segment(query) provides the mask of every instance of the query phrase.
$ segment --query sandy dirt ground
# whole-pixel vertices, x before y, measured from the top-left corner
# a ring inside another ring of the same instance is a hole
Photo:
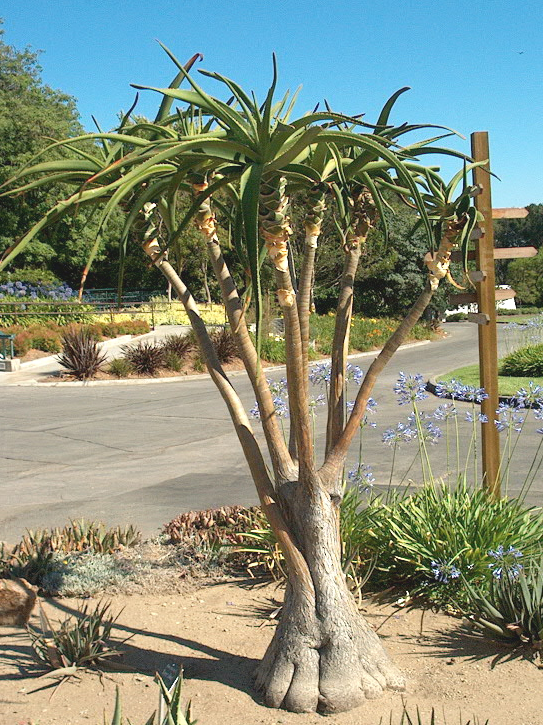
[[[282,591],[272,584],[258,585],[237,581],[197,585],[188,584],[185,594],[113,596],[112,611],[122,610],[116,631],[119,639],[134,635],[123,646],[122,663],[134,669],[127,672],[113,671],[101,676],[88,670],[65,682],[53,693],[53,688],[35,690],[57,682],[40,676],[30,652],[28,635],[22,629],[0,627],[0,725],[87,725],[111,721],[117,684],[123,697],[124,713],[134,725],[143,724],[157,705],[157,690],[152,674],[172,665],[183,666],[185,676],[184,697],[193,701],[193,715],[200,725],[276,725],[311,725],[324,722],[319,714],[295,714],[266,708],[252,686],[252,674],[274,631],[274,621],[268,615],[282,598]],[[543,672],[521,655],[505,647],[462,632],[459,620],[427,611],[420,636],[421,613],[369,602],[364,605],[365,615],[383,638],[392,657],[408,677],[408,690],[403,697],[408,707],[418,707],[426,714],[435,706],[438,722],[458,723],[460,711],[464,717],[463,723],[474,716],[493,725],[540,725],[543,721]],[[352,712],[329,716],[327,722],[345,725],[378,725],[381,719],[388,724],[391,711],[395,712],[393,723],[399,723],[403,696],[387,692],[380,700],[369,701]],[[72,599],[46,600],[45,607],[52,620],[60,620],[77,607],[79,601]],[[31,623],[39,620],[34,613]]]

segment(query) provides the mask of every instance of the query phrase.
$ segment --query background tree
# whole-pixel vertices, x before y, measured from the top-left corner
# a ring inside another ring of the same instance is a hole
[[[53,138],[58,140],[83,134],[76,105],[76,99],[43,83],[38,53],[28,48],[20,50],[4,42],[0,19],[0,160],[0,186],[37,155],[49,147]],[[1,275],[13,278],[29,277],[51,281],[55,278],[68,282],[72,287],[77,287],[89,253],[96,239],[97,221],[91,209],[65,216],[56,226],[44,229],[39,239],[13,262]],[[53,181],[49,185],[32,189],[13,197],[0,196],[0,252],[11,246],[46,213],[56,200],[67,195],[70,189],[63,181]],[[122,228],[122,218],[117,214],[103,236],[90,282],[95,286],[115,287],[117,283],[118,263],[118,249],[117,240]],[[140,286],[152,286],[147,267],[139,255],[131,265],[132,280]],[[57,147],[44,154],[41,159],[45,161],[66,158],[66,151]],[[93,142],[89,141],[84,145],[90,151],[93,147]]]
[[[533,246],[538,250],[543,244],[543,204],[527,204],[529,215],[523,219],[510,219],[498,220],[495,224],[495,240],[496,246],[501,247]],[[498,284],[510,284],[516,289],[509,278],[508,273],[512,260],[496,260],[496,278]]]
[[[518,301],[524,305],[543,306],[543,248],[540,248],[536,257],[523,259],[522,258],[511,261],[507,269],[507,283],[511,285],[516,292]]]

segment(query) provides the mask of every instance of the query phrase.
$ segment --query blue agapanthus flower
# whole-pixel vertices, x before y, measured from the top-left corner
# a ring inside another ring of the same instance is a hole
[[[476,413],[474,416],[471,411],[466,411],[465,416],[465,421],[472,423],[475,421],[483,423],[488,423],[488,417],[481,413]]]
[[[506,550],[503,545],[499,545],[495,550],[488,550],[488,556],[495,560],[488,564],[488,568],[492,570],[492,574],[497,580],[502,579],[505,573],[510,579],[517,579],[523,567],[517,560],[523,557],[523,552],[511,545]]]
[[[390,428],[385,431],[382,437],[382,442],[391,445],[399,445],[403,443],[409,443],[417,438],[417,431],[404,423],[398,422],[395,428]]]
[[[459,578],[461,574],[460,570],[452,564],[442,560],[431,560],[431,570],[434,576],[434,579],[442,583],[447,584],[451,580]]]
[[[523,387],[516,392],[514,397],[516,401],[517,406],[528,408],[530,407],[543,408],[543,386],[537,385],[533,381],[529,381],[527,388]]]
[[[400,371],[398,380],[394,388],[399,405],[402,405],[425,399],[429,397],[426,391],[426,384],[421,374],[407,374]]]
[[[372,488],[376,480],[371,466],[361,464],[355,469],[348,472],[348,479],[351,484],[357,486],[360,492],[366,492]]]
[[[519,409],[515,406],[507,403],[500,403],[498,408],[496,411],[497,417],[494,422],[498,431],[508,430],[520,433],[525,419],[525,416],[519,413]]]

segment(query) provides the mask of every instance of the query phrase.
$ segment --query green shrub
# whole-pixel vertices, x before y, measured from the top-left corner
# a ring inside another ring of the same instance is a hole
[[[518,377],[539,377],[543,376],[543,344],[537,344],[521,348],[507,355],[502,361],[500,367],[500,374],[505,376]]]
[[[148,341],[141,341],[135,345],[126,345],[120,346],[125,358],[133,368],[134,372],[140,375],[146,375],[155,376],[164,363],[164,350],[162,346]]]
[[[349,351],[365,351],[381,347],[388,339],[398,326],[399,321],[389,318],[367,318],[354,315],[351,322],[350,344]],[[331,355],[335,320],[335,315],[330,313],[326,315],[312,315],[310,319],[310,333],[312,338],[316,340],[317,349],[324,355]],[[417,323],[411,332],[409,339],[421,340],[431,338],[433,334],[427,324]]]
[[[108,372],[118,378],[125,378],[129,376],[134,371],[132,366],[129,361],[125,358],[115,358],[109,362]]]
[[[20,326],[3,327],[3,330],[11,334],[15,334],[14,345],[15,355],[22,357],[31,349],[37,349],[45,352],[56,353],[62,349],[61,334],[62,336],[62,328],[54,323],[49,323],[46,325],[33,325],[27,328]]]
[[[191,334],[173,334],[166,336],[162,343],[165,351],[174,353],[182,360],[191,354],[197,346],[195,337]]]
[[[512,310],[511,309],[497,308],[496,312],[498,316],[503,315],[503,316],[524,315],[536,315],[543,311],[541,308],[532,306],[522,306]]]
[[[449,315],[446,316],[446,322],[456,322],[468,320],[467,319],[468,316],[467,313],[459,312],[460,313],[456,313]]]
[[[21,268],[11,272],[5,271],[0,272],[0,283],[4,283],[10,281],[14,283],[18,281],[28,285],[35,285],[55,287],[61,285],[62,281],[49,270],[45,270],[29,268]]]
[[[263,337],[261,344],[261,358],[266,361],[272,363],[286,363],[286,347],[284,339],[274,336]]]
[[[164,366],[168,369],[172,371],[179,372],[182,368],[183,362],[180,356],[175,352],[167,349],[164,353]]]
[[[106,354],[99,349],[98,344],[92,332],[85,327],[69,329],[63,334],[62,341],[62,353],[57,357],[61,365],[71,374],[79,380],[88,380],[95,376],[106,360]]]
[[[543,663],[543,558],[523,564],[524,558],[521,551],[512,547],[506,549],[501,547],[490,554],[494,557],[493,577],[488,591],[483,591],[479,588],[466,583],[467,596],[467,606],[462,611],[473,622],[474,626],[489,637],[508,640],[518,645],[531,645]]]
[[[454,604],[464,601],[466,596],[464,581],[488,590],[491,577],[489,566],[493,561],[488,552],[502,546],[518,547],[528,555],[537,550],[541,543],[543,527],[543,511],[525,507],[520,500],[505,498],[493,501],[483,489],[472,490],[462,483],[451,489],[444,484],[431,483],[410,495],[393,495],[375,507],[371,522],[372,538],[366,553],[377,557],[377,564],[371,580],[377,584],[387,586],[398,584],[438,605]]]
[[[43,592],[49,595],[56,595],[74,597],[89,597],[109,587],[119,587],[128,579],[132,578],[133,572],[111,554],[100,554],[90,551],[82,553],[55,553],[48,563],[47,569],[41,577],[40,586]]]

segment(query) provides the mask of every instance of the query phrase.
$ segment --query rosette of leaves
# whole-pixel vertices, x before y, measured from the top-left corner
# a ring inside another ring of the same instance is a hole
[[[120,613],[114,616],[111,613],[111,602],[97,603],[92,611],[86,603],[79,611],[77,617],[68,617],[55,629],[41,606],[40,608],[40,629],[29,626],[27,630],[32,642],[32,647],[38,660],[52,669],[60,676],[66,677],[74,675],[77,669],[83,667],[100,667],[105,659],[120,655],[119,651],[112,648],[108,643],[115,623]]]
[[[94,377],[106,361],[106,354],[100,351],[95,337],[91,330],[85,327],[70,329],[65,332],[62,337],[62,351],[57,358],[61,365],[72,375],[79,380],[88,380]]]

